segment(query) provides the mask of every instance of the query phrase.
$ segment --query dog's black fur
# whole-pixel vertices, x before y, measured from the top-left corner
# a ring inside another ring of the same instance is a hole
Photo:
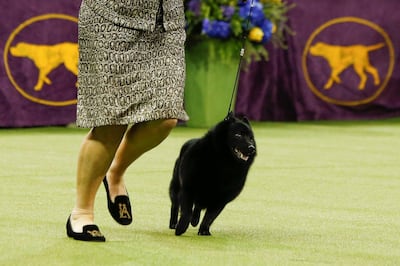
[[[201,138],[188,140],[182,147],[179,156],[176,161],[169,190],[171,202],[170,228],[175,230],[175,235],[181,235],[186,231],[190,222],[194,227],[199,223],[201,209],[207,209],[198,231],[198,235],[211,235],[209,229],[213,222],[227,204],[239,195],[244,186],[249,169],[256,155],[256,145],[252,129],[246,117],[238,118],[230,113],[226,118],[211,129]],[[178,221],[179,210],[180,216]]]

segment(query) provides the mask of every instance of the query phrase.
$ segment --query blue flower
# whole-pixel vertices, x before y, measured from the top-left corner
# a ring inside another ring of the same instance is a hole
[[[210,37],[215,38],[225,39],[229,37],[231,34],[231,28],[229,23],[224,21],[221,21],[217,20],[211,21],[208,19],[204,19],[202,25],[202,33],[205,34]]]
[[[199,16],[201,11],[201,0],[190,0],[187,4],[187,6],[188,10],[192,12],[197,16]]]
[[[221,7],[223,14],[224,18],[228,19],[229,20],[231,19],[235,12],[235,8],[232,6],[221,6]]]
[[[271,40],[273,35],[279,43],[283,43],[285,39],[280,33],[285,30],[287,17],[287,13],[289,7],[284,0],[188,0],[184,0],[187,39],[189,43],[201,41],[206,41],[209,39],[216,39],[219,41],[232,41],[228,43],[242,44],[243,40],[243,35],[247,36],[246,44],[253,48],[245,55],[246,61],[249,62],[254,58],[261,58],[266,59],[268,53],[265,49],[264,45]],[[279,25],[278,29],[275,25]]]
[[[254,0],[252,9],[251,6],[251,0],[249,0],[244,4],[240,5],[239,12],[239,16],[244,19],[247,20],[250,14],[250,9],[251,11],[251,15],[250,20],[251,24],[255,25],[256,26],[261,26],[265,18],[265,15],[263,9],[263,5],[256,0]]]
[[[238,0],[237,5],[240,7],[245,5],[248,1],[244,0]],[[248,0],[250,1],[252,0]]]
[[[273,25],[271,21],[267,19],[264,19],[263,23],[261,24],[261,28],[263,31],[264,35],[262,41],[263,44],[267,43],[270,39],[272,35],[272,33]]]
[[[248,2],[244,3],[239,3],[239,16],[244,19],[247,19],[249,15],[250,11],[251,4]]]

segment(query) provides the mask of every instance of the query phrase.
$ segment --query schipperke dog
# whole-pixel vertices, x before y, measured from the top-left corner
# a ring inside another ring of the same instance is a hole
[[[179,156],[176,161],[169,189],[171,204],[170,228],[175,230],[175,235],[181,235],[186,231],[190,222],[194,227],[199,223],[201,210],[206,209],[204,217],[199,228],[198,235],[211,235],[210,226],[226,205],[238,196],[244,186],[249,169],[256,155],[256,145],[253,132],[248,119],[244,117],[236,117],[230,112],[225,119],[217,124],[206,133],[203,137],[189,140],[182,146]],[[178,221],[179,211],[180,216]]]

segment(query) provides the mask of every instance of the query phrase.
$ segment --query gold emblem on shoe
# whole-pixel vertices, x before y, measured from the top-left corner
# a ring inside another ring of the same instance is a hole
[[[87,234],[88,233],[93,237],[101,237],[103,236],[101,232],[97,230],[87,230]]]
[[[131,217],[128,211],[125,203],[121,203],[117,204],[119,205],[119,214],[121,219],[123,218],[127,219],[131,219]]]

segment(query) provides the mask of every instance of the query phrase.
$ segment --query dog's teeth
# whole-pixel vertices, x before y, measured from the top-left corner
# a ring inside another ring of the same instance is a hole
[[[242,152],[235,148],[234,150],[236,154],[237,157],[242,160],[247,161],[249,158],[249,156],[244,155]]]

